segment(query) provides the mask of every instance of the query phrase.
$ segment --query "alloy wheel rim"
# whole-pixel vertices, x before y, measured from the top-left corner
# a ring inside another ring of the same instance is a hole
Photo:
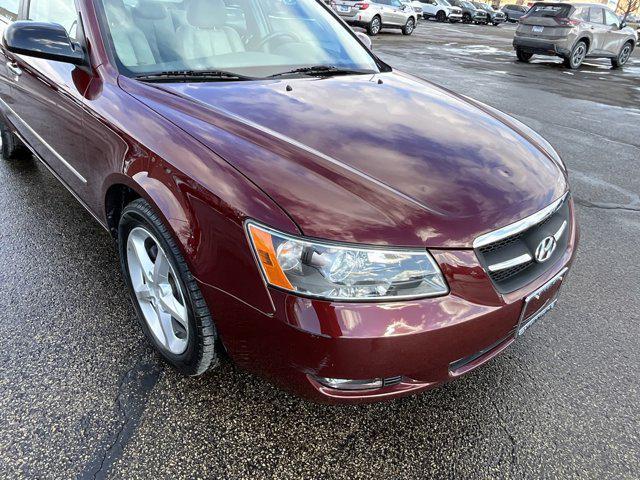
[[[379,20],[376,18],[375,18],[372,23],[372,32],[377,33],[379,29]]]
[[[408,33],[410,33],[412,32],[414,27],[413,22],[411,19],[407,22],[407,26],[406,28]]]
[[[573,64],[577,66],[581,63],[584,58],[585,53],[585,49],[584,45],[579,45],[573,54],[572,58]]]
[[[180,355],[187,349],[189,333],[188,310],[186,306],[185,297],[177,277],[165,253],[156,239],[150,232],[141,227],[135,227],[129,234],[127,242],[127,256],[128,272],[138,304],[143,315],[144,320],[155,339],[165,349],[174,355]]]
[[[627,45],[622,51],[620,55],[619,61],[620,65],[626,63],[630,56],[631,48]]]

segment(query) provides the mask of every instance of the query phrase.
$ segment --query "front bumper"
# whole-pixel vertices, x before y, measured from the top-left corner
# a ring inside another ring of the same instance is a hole
[[[513,342],[526,297],[541,287],[573,262],[579,236],[571,203],[571,228],[567,249],[540,277],[525,287],[507,294],[498,294],[473,250],[431,250],[450,286],[450,294],[439,298],[383,303],[337,303],[299,297],[273,288],[268,289],[273,302],[273,312],[262,312],[242,301],[206,284],[199,284],[216,321],[216,325],[228,354],[241,367],[267,377],[284,389],[310,400],[322,403],[359,403],[386,400],[426,390],[465,374],[499,354]],[[398,380],[377,389],[364,391],[348,391],[329,388],[316,381],[316,377],[352,379],[394,378]]]

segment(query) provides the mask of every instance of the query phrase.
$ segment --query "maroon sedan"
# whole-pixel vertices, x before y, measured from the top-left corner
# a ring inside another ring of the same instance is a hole
[[[123,273],[143,330],[167,362],[188,375],[199,375],[216,366],[223,352],[242,367],[264,375],[297,394],[319,402],[355,402],[387,399],[421,391],[466,373],[500,353],[552,307],[575,252],[578,232],[564,164],[550,145],[526,126],[487,106],[391,68],[373,54],[361,34],[355,34],[321,2],[308,0],[33,0],[0,0],[3,36],[0,69],[0,109],[2,113],[2,153],[6,160],[20,162],[26,147],[43,162],[118,242]]]

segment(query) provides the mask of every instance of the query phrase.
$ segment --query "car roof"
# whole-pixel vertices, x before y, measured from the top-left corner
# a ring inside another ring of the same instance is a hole
[[[576,3],[572,2],[551,2],[540,1],[533,4],[536,5],[562,5],[578,7],[599,7],[606,8],[607,6],[601,3],[585,2]]]

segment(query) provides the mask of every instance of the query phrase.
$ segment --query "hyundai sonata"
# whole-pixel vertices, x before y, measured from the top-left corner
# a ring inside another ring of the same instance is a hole
[[[389,67],[325,4],[311,0],[188,0],[184,1],[60,0],[22,1],[18,9],[3,0],[0,95],[3,157],[19,163],[28,147],[117,241],[123,274],[143,331],[167,362],[186,375],[199,375],[216,366],[223,352],[237,364],[307,398],[328,403],[374,401],[419,392],[468,372],[505,350],[556,304],[558,292],[575,253],[578,234],[565,166],[552,147],[528,127],[490,107]]]

